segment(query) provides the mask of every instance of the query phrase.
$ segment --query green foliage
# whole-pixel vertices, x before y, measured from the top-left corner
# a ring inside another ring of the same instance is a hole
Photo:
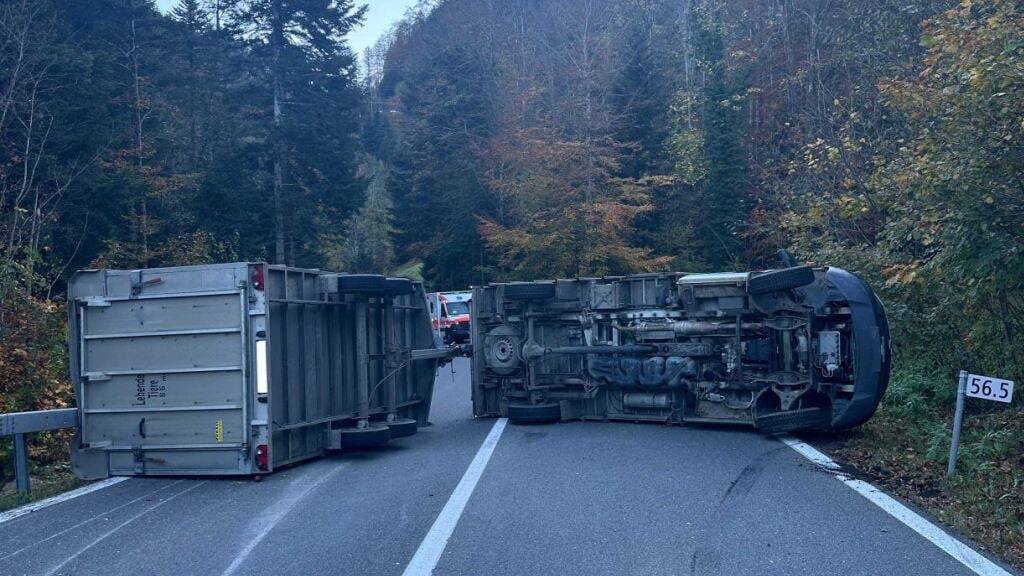
[[[516,151],[505,163],[501,176],[491,180],[489,184],[496,194],[506,199],[507,209],[502,222],[488,218],[481,218],[481,232],[499,263],[494,276],[519,279],[599,275],[652,270],[663,267],[667,262],[663,259],[651,258],[649,250],[631,245],[629,237],[635,218],[650,209],[649,198],[644,189],[631,180],[613,177],[618,168],[616,150],[607,144],[566,141],[548,133],[531,132],[517,135],[510,141],[496,143],[494,153],[504,155],[510,150]]]
[[[1024,190],[1019,179],[1024,167],[1024,73],[1024,46],[1020,32],[1024,24],[1024,14],[1017,3],[995,0],[974,6],[967,2],[925,23],[926,44],[930,44],[919,74],[911,80],[896,79],[883,84],[890,103],[912,127],[906,140],[876,172],[875,181],[890,209],[880,243],[891,260],[885,272],[891,285],[903,286],[908,292],[927,291],[939,305],[930,314],[950,310],[957,338],[949,343],[964,350],[973,365],[1017,377],[1024,375],[1024,232],[1020,226],[1024,212]]]
[[[903,367],[894,374],[885,398],[884,409],[900,419],[911,423],[924,421],[929,414],[935,410],[936,406],[950,406],[955,398],[956,388],[950,386],[948,374],[940,376],[919,366]]]
[[[743,258],[743,236],[750,207],[748,195],[747,154],[742,144],[743,132],[744,86],[735,79],[727,68],[725,30],[713,2],[696,1],[692,4],[690,37],[698,68],[703,76],[703,85],[695,92],[703,138],[699,147],[684,148],[683,153],[693,155],[680,157],[679,161],[690,165],[684,175],[691,178],[704,172],[703,177],[698,183],[699,231],[704,238],[703,253],[706,261],[713,269],[726,269],[737,266]],[[675,143],[685,143],[687,135],[685,128]]]
[[[388,188],[393,191],[395,224],[397,231],[397,257],[406,260],[421,260],[424,264],[424,276],[439,289],[459,289],[480,281],[481,242],[476,225],[476,215],[489,211],[488,201],[480,181],[475,152],[488,139],[493,123],[493,63],[476,43],[481,39],[476,35],[438,36],[442,29],[435,20],[419,20],[411,33],[396,40],[389,53],[381,97],[389,101],[388,133],[395,141],[381,145],[382,158],[391,168]]]
[[[274,68],[268,65],[267,34],[269,2],[260,0],[183,1],[169,14],[161,14],[151,0],[0,0],[0,193],[0,412],[61,407],[74,402],[66,366],[66,311],[60,302],[69,274],[88,265],[134,267],[267,259],[274,247],[274,225],[281,220],[282,208],[269,200],[276,151],[284,161],[282,204],[290,226],[286,233],[290,262],[319,267],[328,257],[321,237],[334,230],[363,202],[364,181],[355,172],[361,98],[354,60],[344,37],[364,13],[351,2],[280,0],[289,34],[277,78],[284,87],[284,122],[273,123]],[[38,435],[31,451],[37,465],[66,458],[67,437]]]
[[[1019,32],[1024,22],[1018,3],[995,0],[974,5],[966,2],[925,21],[920,46],[909,41],[919,30],[905,30],[906,50],[914,58],[902,68],[889,67],[876,71],[878,90],[872,103],[836,100],[831,132],[808,140],[786,166],[787,176],[778,183],[783,200],[774,211],[796,252],[818,262],[836,263],[859,271],[883,292],[896,332],[894,340],[904,357],[914,357],[942,370],[963,367],[1019,378],[1024,372],[1024,282],[1024,235],[1019,224],[1024,213],[1024,188],[1020,186],[1024,79],[1020,72],[1024,54]],[[821,191],[803,192],[804,179],[822,184]]]
[[[336,254],[328,260],[331,269],[357,273],[378,273],[390,271],[394,264],[394,251],[393,238],[395,233],[392,214],[393,206],[387,187],[387,169],[381,162],[369,159],[361,167],[362,174],[369,182],[363,206],[344,223],[344,238],[323,238],[321,243],[330,254],[330,245],[337,245]]]

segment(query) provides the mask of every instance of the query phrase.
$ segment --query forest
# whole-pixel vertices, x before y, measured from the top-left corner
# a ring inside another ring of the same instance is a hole
[[[182,0],[167,14],[149,0],[0,0],[0,413],[73,405],[66,369],[64,286],[76,269],[105,266],[127,268],[243,260],[419,276],[433,289],[462,289],[491,281],[618,274],[656,270],[713,271],[778,267],[777,250],[784,247],[801,261],[852,269],[876,287],[892,319],[897,362],[893,384],[876,421],[843,441],[840,452],[882,483],[1013,557],[1023,559],[1024,414],[1019,398],[1009,410],[970,403],[964,458],[972,482],[942,479],[955,372],[961,368],[1022,381],[1024,363],[1024,6],[1012,0],[424,0],[364,54],[354,54],[345,37],[362,23],[366,8],[352,0]],[[39,462],[58,461],[60,438],[36,445]]]

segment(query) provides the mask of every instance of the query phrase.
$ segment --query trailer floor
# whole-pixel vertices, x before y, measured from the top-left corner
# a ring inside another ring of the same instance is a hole
[[[440,575],[525,574],[721,574],[966,575],[975,573],[872,503],[777,440],[731,429],[620,424],[571,423],[539,427],[507,426],[456,523],[433,573]],[[471,419],[467,361],[459,358],[452,369],[443,367],[436,384],[431,426],[381,451],[333,456],[275,473],[260,481],[220,479],[132,479],[0,524],[0,574],[148,575],[265,574],[271,575],[402,574],[497,421]]]

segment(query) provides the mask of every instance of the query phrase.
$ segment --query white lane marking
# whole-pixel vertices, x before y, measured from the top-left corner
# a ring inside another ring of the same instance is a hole
[[[156,493],[181,483],[185,480],[177,480],[172,482],[127,502],[95,515],[72,526],[26,546],[0,557],[0,561],[5,560],[25,551],[38,546],[46,542],[70,532],[119,510],[124,508],[149,497]]]
[[[829,457],[811,446],[788,435],[784,435],[779,438],[788,446],[809,460],[822,467],[831,470],[839,470],[840,466]]]
[[[130,479],[129,477],[113,477],[101,481],[95,482],[71,491],[60,494],[35,502],[30,503],[15,509],[0,513],[0,524],[10,521],[22,516],[68,500],[106,488]]]
[[[835,477],[893,517],[916,532],[979,576],[1013,576],[1010,573],[893,498],[867,482],[849,477],[840,473],[834,473]],[[807,459],[832,471],[840,469],[839,465],[829,457],[815,448],[788,435],[782,435],[780,439]]]
[[[222,574],[226,576],[236,573],[255,548],[263,541],[270,532],[302,499],[315,489],[348,465],[344,463],[316,478],[321,467],[309,468],[306,473],[290,482],[284,494],[267,510],[251,523],[245,536],[246,544]]]
[[[438,516],[403,573],[403,576],[430,576],[439,561],[448,542],[481,476],[484,471],[507,424],[507,418],[500,418],[494,425],[442,510]]]
[[[182,495],[193,490],[208,482],[202,481],[174,494],[136,514],[106,532],[67,558],[62,562],[47,572],[47,576],[52,576],[58,573],[58,571],[78,557],[121,529],[153,510]]]

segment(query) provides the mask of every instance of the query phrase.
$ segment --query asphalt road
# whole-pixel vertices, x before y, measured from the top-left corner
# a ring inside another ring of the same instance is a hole
[[[778,441],[745,431],[717,428],[595,423],[571,423],[537,427],[507,426],[464,509],[433,574],[441,575],[688,574],[756,575],[968,575],[974,573],[873,504]],[[496,421],[471,419],[467,361],[460,359],[438,377],[430,426],[382,451],[332,456],[275,473],[262,481],[213,479],[132,479],[0,524],[0,574],[147,575],[267,574],[279,575],[402,574]]]

